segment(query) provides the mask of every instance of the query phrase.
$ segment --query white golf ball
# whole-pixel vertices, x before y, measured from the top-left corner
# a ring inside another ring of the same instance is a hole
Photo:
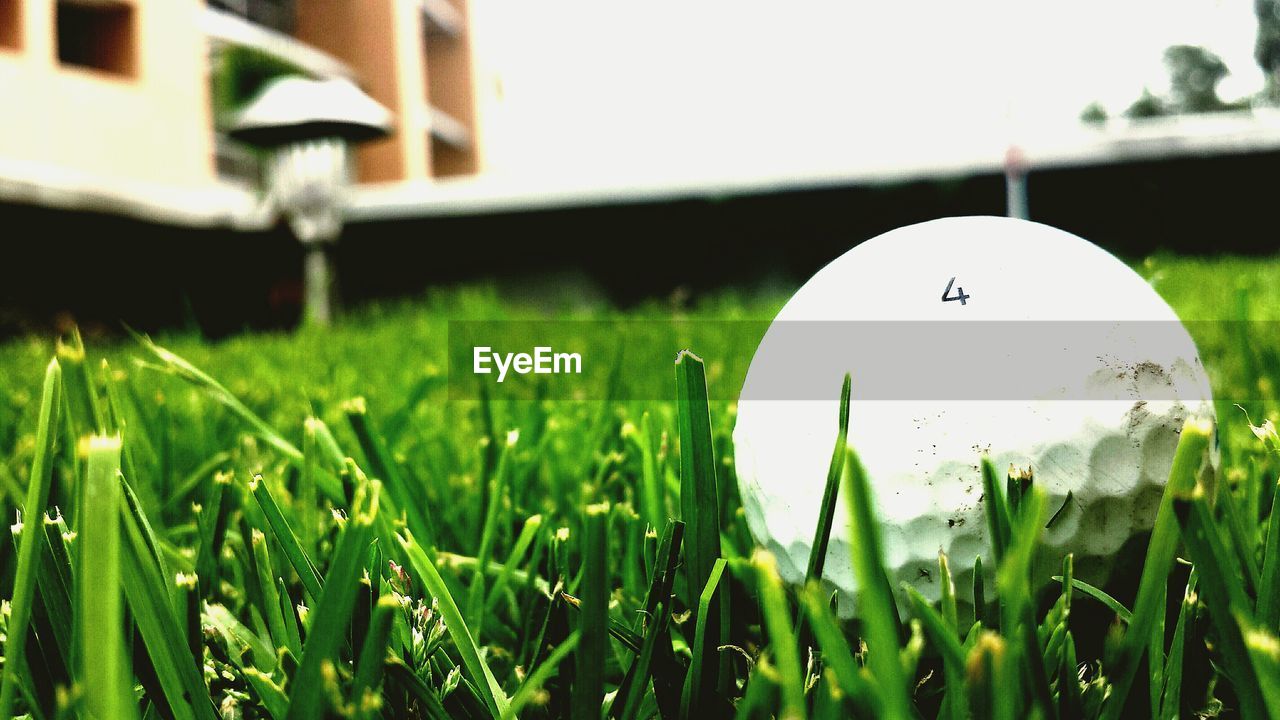
[[[937,553],[946,552],[962,601],[970,596],[976,557],[994,572],[983,506],[980,455],[987,452],[998,469],[1031,468],[1035,484],[1046,491],[1051,522],[1043,534],[1036,581],[1047,581],[1066,553],[1074,553],[1078,577],[1106,583],[1122,545],[1151,529],[1183,423],[1190,414],[1213,418],[1209,385],[1192,339],[1173,311],[1141,277],[1115,257],[1077,236],[1041,224],[992,216],[940,219],[902,228],[864,242],[829,264],[797,291],[771,324],[753,358],[739,401],[734,436],[737,475],[746,519],[757,541],[775,554],[784,580],[803,582],[812,547],[828,467],[836,440],[840,389],[845,372],[852,374],[849,439],[867,471],[881,525],[886,563],[894,590],[909,582],[932,601],[939,597]],[[823,576],[840,595],[841,614],[856,613],[847,504],[840,497]]]

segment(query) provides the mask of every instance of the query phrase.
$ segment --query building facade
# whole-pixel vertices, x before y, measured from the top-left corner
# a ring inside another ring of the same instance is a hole
[[[189,205],[193,218],[238,193],[253,195],[258,174],[256,152],[228,140],[219,130],[235,109],[274,74],[290,72],[321,78],[345,75],[395,114],[394,133],[358,149],[356,173],[359,183],[411,181],[476,173],[482,164],[475,110],[468,0],[0,0],[0,200],[50,202],[95,210],[94,198],[123,203]]]

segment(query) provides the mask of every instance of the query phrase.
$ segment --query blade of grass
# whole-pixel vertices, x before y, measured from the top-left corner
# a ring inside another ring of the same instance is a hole
[[[1254,595],[1260,588],[1260,571],[1255,552],[1256,544],[1253,540],[1253,535],[1245,527],[1241,511],[1228,483],[1223,481],[1218,483],[1216,490],[1217,494],[1216,506],[1221,516],[1220,525],[1225,525],[1230,543],[1230,548],[1242,570],[1247,592]]]
[[[122,477],[119,481],[122,496],[120,515],[123,526],[123,569],[121,580],[132,618],[141,636],[164,696],[150,698],[156,705],[167,704],[167,711],[178,720],[193,719],[214,720],[215,711],[195,658],[189,650],[187,634],[183,630],[182,622],[175,616],[169,582],[174,581],[158,563],[154,537],[127,483]],[[83,582],[83,577],[77,574],[77,582]]]
[[[317,476],[320,471],[319,450],[317,446],[316,429],[313,423],[309,421],[304,421],[303,452],[304,458],[298,478],[296,503],[298,510],[297,514],[301,547],[309,554],[317,553],[320,532],[318,512],[319,497],[317,489]]]
[[[752,564],[756,571],[760,590],[763,618],[768,634],[769,648],[776,663],[780,678],[781,707],[778,716],[782,720],[798,720],[806,715],[804,676],[798,649],[798,641],[792,627],[790,611],[781,579],[777,572],[776,561],[773,556],[762,550],[756,550],[752,559]],[[718,570],[723,571],[724,565],[723,559],[717,565]],[[712,578],[718,580],[718,574]]]
[[[541,662],[519,687],[508,705],[500,716],[502,720],[514,720],[520,711],[534,699],[541,688],[553,675],[564,660],[580,646],[580,631],[574,631]],[[594,713],[599,714],[599,706]]]
[[[203,485],[208,477],[227,464],[231,459],[231,455],[223,450],[211,456],[184,477],[175,490],[164,499],[162,510],[169,510],[175,507],[183,500]]]
[[[0,462],[0,489],[12,504],[16,507],[21,507],[23,503],[25,496],[17,478],[7,464]]]
[[[685,349],[676,358],[677,403],[680,438],[680,468],[682,520],[686,523],[685,557],[686,589],[686,606],[698,608],[697,592],[706,587],[716,560],[721,557],[719,490],[703,360]],[[693,649],[694,654],[717,659],[702,666],[695,680],[699,685],[699,696],[704,696],[719,687],[723,670],[728,671],[728,658],[717,650],[726,642],[722,629],[729,616],[729,593],[721,593],[718,601],[707,608],[712,615],[706,619],[707,632],[702,645]]]
[[[304,459],[301,451],[246,406],[232,393],[214,379],[183,358],[153,342],[150,338],[135,334],[137,342],[160,363],[157,369],[180,378],[198,389],[206,396],[224,406],[235,416],[252,429],[255,434],[281,453],[293,464],[300,465]]]
[[[826,595],[820,585],[810,584],[803,589],[800,596],[811,629],[821,649],[823,663],[834,671],[841,689],[855,706],[864,708],[868,717],[880,717],[882,714],[877,690],[868,682],[850,648],[850,644],[840,627],[830,606]]]
[[[650,527],[656,530],[664,525],[668,516],[665,488],[661,475],[653,434],[654,421],[649,412],[642,414],[638,435],[634,439],[639,448],[642,465],[641,486],[641,506],[643,516]]]
[[[1035,547],[1044,524],[1046,502],[1045,493],[1038,487],[1021,481],[1030,478],[1020,473],[1011,477],[1011,484],[1020,485],[1018,506],[1011,516],[1010,544],[1006,548],[1005,559],[997,573],[997,588],[1002,599],[1003,614],[1001,627],[1010,643],[1018,643],[1018,648],[1010,653],[1011,659],[1021,656],[1016,664],[1026,675],[1032,699],[1044,718],[1055,718],[1056,709],[1043,660],[1045,652],[1038,635],[1030,573]]]
[[[393,442],[401,436],[414,411],[426,398],[432,389],[446,382],[446,377],[433,369],[429,369],[422,377],[418,379],[404,396],[404,400],[396,411],[389,416],[383,425],[384,435],[387,439]]]
[[[1271,508],[1267,525],[1265,546],[1260,584],[1258,589],[1257,618],[1260,625],[1269,632],[1276,633],[1280,632],[1280,482],[1273,488]]]
[[[351,623],[352,652],[357,658],[363,650],[365,640],[369,629],[372,625],[372,616],[383,593],[382,573],[384,568],[389,567],[382,553],[383,544],[378,541],[378,532],[375,526],[374,541],[366,550],[360,581],[360,586],[355,615]]]
[[[406,482],[369,417],[366,401],[362,398],[355,398],[344,404],[343,409],[367,462],[366,466],[373,476],[381,480],[396,510],[405,514],[409,528],[421,542],[434,546],[436,536],[433,522],[425,498]]]
[[[248,487],[257,502],[285,556],[299,577],[312,602],[316,602],[322,593],[322,583],[318,570],[302,548],[296,536],[281,512],[272,494],[260,475],[255,475],[249,482]]]
[[[223,640],[229,657],[242,669],[255,668],[263,672],[271,672],[276,664],[275,654],[272,647],[268,642],[242,623],[224,606],[214,603],[206,603],[203,609],[202,624]]]
[[[943,624],[942,628],[950,639],[955,640],[958,648],[960,634],[957,604],[953,579],[946,554],[940,549],[938,554],[941,618]],[[944,661],[946,688],[943,702],[947,712],[951,718],[963,718],[964,709],[967,705],[965,694],[963,671],[963,661],[947,666]]]
[[[314,439],[317,461],[324,461],[319,469],[324,469],[315,476],[318,489],[332,502],[339,505],[348,504],[351,499],[344,494],[344,488],[340,479],[334,473],[340,472],[344,467],[347,457],[338,444],[331,431],[323,421],[315,417],[309,417],[304,420],[304,433],[312,435]]]
[[[1083,581],[1072,578],[1070,584],[1073,588],[1097,600],[1109,608],[1123,621],[1128,625],[1132,622],[1133,614],[1116,599],[1103,590]],[[1056,582],[1063,582],[1063,576],[1052,576],[1052,580]]]
[[[1069,629],[1065,636],[1058,683],[1058,714],[1060,718],[1069,719],[1085,717],[1084,702],[1077,673],[1077,658],[1074,638]]]
[[[842,471],[846,453],[849,424],[849,407],[851,391],[851,374],[845,373],[840,396],[838,422],[838,430],[834,450],[830,461],[813,542],[806,573],[805,582],[821,579],[825,563],[830,534],[834,520]]]
[[[552,595],[552,587],[548,584],[547,580],[538,573],[519,569],[512,569],[507,582],[521,588],[531,589],[545,596]],[[435,556],[437,569],[447,569],[453,573],[473,572],[479,565],[474,557],[464,556],[442,551]],[[485,568],[486,576],[497,578],[503,574],[505,566],[491,560]],[[531,563],[530,568],[535,564]]]
[[[609,617],[607,623],[608,635],[621,644],[623,648],[635,654],[641,653],[644,638],[629,627],[620,619],[613,617]],[[582,600],[578,597],[561,592],[558,596],[570,607],[580,611],[582,607]]]
[[[136,447],[142,444],[142,449],[147,452],[150,448],[144,443],[149,442],[144,432],[131,431],[125,418],[123,400],[118,388],[117,375],[113,373],[107,360],[103,359],[100,367],[103,388],[105,392],[104,415],[107,432],[122,437],[122,471],[126,477],[134,478],[135,492],[143,501],[148,511],[154,513],[159,511],[160,506],[159,493],[165,488],[158,488],[154,486],[155,479],[159,477],[159,472],[153,465],[147,473],[139,472]]]
[[[261,614],[265,618],[272,640],[277,647],[288,647],[290,638],[281,609],[281,605],[265,535],[255,527],[251,532],[251,551],[253,555],[257,581],[259,585],[259,592],[262,599]]]
[[[779,690],[777,673],[766,656],[756,663],[748,680],[744,696],[737,706],[734,720],[772,720],[778,699]]]
[[[909,687],[899,657],[899,632],[896,605],[888,586],[887,575],[883,563],[882,541],[866,474],[854,450],[850,447],[843,471],[851,518],[853,567],[857,587],[858,613],[864,620],[864,631],[867,647],[867,663],[880,689],[881,705],[886,717],[909,718],[915,713],[910,702]]]
[[[378,510],[380,484],[375,480],[359,488],[356,501],[338,539],[322,590],[312,614],[300,664],[292,685],[288,717],[292,720],[304,720],[321,716],[327,703],[323,691],[322,666],[333,657],[343,643],[356,598],[363,560],[370,541]]]
[[[958,617],[958,611],[953,577],[949,565],[949,560],[943,551],[939,549],[938,558],[940,586],[940,604],[942,617],[952,636],[959,639],[960,631]]]
[[[682,351],[675,360],[680,436],[680,468],[682,513],[686,528],[685,556],[691,594],[685,602],[691,607],[696,606],[696,593],[705,586],[715,560],[720,557],[720,542],[718,489],[704,371],[702,360],[689,351]]]
[[[288,640],[286,644],[295,658],[301,658],[303,644],[295,607],[282,578],[277,578],[277,594],[280,604],[280,613],[284,620]]]
[[[830,535],[836,510],[842,469],[846,453],[849,422],[849,403],[851,391],[851,374],[845,373],[840,396],[837,435],[834,450],[830,461],[807,567],[805,582],[822,579]],[[809,644],[802,609],[798,607],[796,613],[796,627],[803,646]]]
[[[542,525],[542,515],[535,515],[526,519],[507,559],[488,593],[488,598],[485,604],[485,613],[491,613],[494,609],[513,578],[516,574],[520,561],[524,559],[534,541],[537,537]],[[483,567],[480,563],[476,563],[477,568]]]
[[[1010,650],[1003,639],[993,631],[983,631],[969,657],[966,670],[969,695],[973,717],[994,720],[1014,720],[1015,714],[1014,706],[1018,698],[1017,669],[1010,667]]]
[[[652,615],[649,632],[645,635],[636,658],[620,686],[611,707],[611,716],[627,720],[635,718],[647,694],[652,668],[654,654],[657,643],[664,635],[670,615],[670,599],[657,605],[657,612]]]
[[[79,681],[85,689],[85,706],[95,717],[119,719],[138,717],[132,695],[132,675],[126,663],[124,631],[124,605],[121,593],[121,548],[120,515],[110,509],[120,507],[120,464],[121,442],[117,436],[95,436],[90,437],[85,497],[86,507],[102,509],[88,514],[82,524],[77,577],[77,618],[80,658]]]
[[[198,584],[201,588],[201,596],[212,597],[214,589],[218,587],[220,575],[220,559],[229,517],[229,503],[224,502],[225,490],[230,485],[231,477],[229,473],[215,472],[212,481],[208,486],[198,519],[199,542],[196,555],[195,570]]]
[[[981,470],[983,485],[983,496],[989,533],[991,540],[994,564],[997,569],[1001,566],[1010,538],[1010,519],[1006,501],[1001,490],[997,472],[989,456],[984,454],[981,459]]]
[[[487,664],[484,660],[447,585],[421,547],[414,540],[411,533],[407,532],[397,537],[411,568],[429,593],[437,600],[448,631],[463,662],[463,669],[493,717],[501,717],[509,704],[509,700],[498,684]]]
[[[182,626],[187,647],[193,660],[201,664],[204,658],[203,629],[200,620],[200,598],[198,590],[198,578],[193,574],[179,572],[175,577],[175,587],[178,596],[175,605],[178,623]]]
[[[396,613],[400,612],[400,604],[391,594],[380,597],[373,612],[371,622],[357,662],[349,696],[349,703],[355,711],[357,717],[367,718],[376,717],[381,706],[381,698],[377,688],[381,685],[389,639]]]
[[[253,667],[242,668],[241,674],[256,694],[262,706],[274,720],[285,720],[288,706],[288,699],[282,687],[276,683],[270,675],[262,672]]]
[[[668,673],[674,669],[675,661],[672,653],[669,623],[672,610],[672,595],[683,536],[684,524],[678,521],[667,521],[655,558],[655,565],[642,617],[649,619],[640,652],[624,678],[611,709],[614,715],[625,720],[633,720],[638,713],[652,674],[654,678],[655,699],[665,711],[664,716],[674,715],[673,710],[678,710],[679,681],[668,674],[653,672],[660,667]]]
[[[642,557],[647,524],[628,504],[619,504],[614,506],[612,523],[620,527],[620,533],[623,537],[621,557],[621,595],[625,603],[629,605],[633,599],[642,598],[646,591],[645,576]]]
[[[40,553],[41,562],[38,571],[37,585],[41,600],[48,614],[63,667],[71,669],[74,625],[72,607],[72,589],[71,564],[64,537],[65,525],[60,516],[53,518],[42,515],[45,546]]]
[[[1167,606],[1167,586],[1165,592],[1161,594],[1160,601],[1157,605],[1161,610],[1152,621],[1152,628],[1149,634],[1147,654],[1148,682],[1148,698],[1151,720],[1159,720],[1160,696],[1165,681],[1164,676],[1164,667],[1167,661],[1164,649],[1164,645],[1166,633],[1166,619],[1164,610]]]
[[[478,638],[482,631],[485,612],[485,576],[484,569],[489,563],[496,540],[500,516],[504,508],[506,493],[506,479],[509,472],[510,456],[518,439],[518,433],[513,432],[508,435],[499,456],[496,467],[492,475],[488,494],[489,500],[482,529],[479,548],[476,555],[477,565],[472,578],[468,596],[468,614],[471,625]]]
[[[984,565],[981,556],[976,556],[974,562],[974,571],[972,585],[972,589],[975,617],[975,625],[981,623],[987,613],[985,587]],[[994,627],[995,623],[986,618],[988,625]]]
[[[124,518],[126,531],[132,532],[136,528],[143,539],[143,548],[146,560],[163,581],[159,584],[163,587],[167,587],[170,580],[176,576],[170,571],[156,535],[136,495],[127,479],[122,475],[120,479],[125,509]]]
[[[1119,720],[1142,658],[1147,648],[1155,613],[1164,611],[1159,602],[1164,593],[1177,550],[1180,532],[1173,505],[1174,496],[1188,492],[1195,486],[1214,431],[1212,420],[1192,417],[1185,422],[1175,454],[1168,482],[1159,507],[1148,546],[1130,623],[1120,645],[1118,656],[1109,675],[1112,681],[1111,692],[1102,709],[1101,720]]]
[[[1252,629],[1247,631],[1244,638],[1260,683],[1260,691],[1271,718],[1280,717],[1280,640],[1273,634],[1261,629]],[[1247,621],[1242,616],[1236,619],[1243,625]]]
[[[1065,627],[1071,618],[1072,604],[1074,595],[1075,563],[1074,553],[1067,553],[1063,560],[1062,567],[1062,579],[1058,581],[1062,583],[1060,598],[1062,606],[1062,623]]]
[[[386,669],[389,680],[405,690],[407,694],[417,701],[417,708],[430,720],[454,720],[445,709],[435,691],[431,688],[401,659],[397,657],[388,657],[386,661]]]
[[[49,494],[59,411],[62,403],[61,367],[55,358],[47,366],[44,378],[40,411],[37,427],[36,450],[31,470],[14,582],[14,588],[4,647],[3,679],[0,683],[0,717],[13,717],[13,706],[18,690],[18,674],[26,671],[25,648],[35,594],[37,557],[40,552],[43,529],[38,521],[43,519]]]
[[[608,652],[609,560],[608,525],[609,504],[598,504],[585,508],[583,553],[584,575],[578,590],[583,600],[578,625],[580,638],[578,650],[575,654],[574,682],[571,693],[572,717],[584,718],[599,717],[605,691],[604,660]],[[490,502],[499,501],[495,496]],[[504,463],[500,458],[499,467]]]
[[[959,640],[951,630],[944,616],[934,609],[918,590],[904,582],[903,588],[911,602],[915,615],[922,623],[924,630],[932,643],[942,656],[948,687],[955,681],[963,682],[963,671],[966,654]]]
[[[709,655],[698,650],[707,647],[706,638],[716,630],[708,628],[710,609],[722,593],[721,582],[726,561],[721,558],[714,565],[706,586],[700,594],[695,626],[694,641],[691,646],[693,653],[682,694],[680,718],[700,718],[718,716],[715,707],[715,687],[704,684],[699,680],[708,676],[707,666],[716,664],[721,653],[718,645]]]
[[[1188,625],[1194,622],[1194,615],[1198,600],[1196,593],[1198,577],[1193,569],[1186,586],[1164,671],[1164,686],[1161,690],[1160,713],[1161,720],[1177,720],[1181,713],[1181,696],[1184,660],[1189,632]]]
[[[65,379],[64,396],[69,411],[66,417],[74,431],[72,435],[76,440],[93,433],[105,434],[108,428],[98,402],[97,394],[87,364],[86,353],[78,327],[73,327],[65,341],[59,337],[55,347],[56,359],[62,367]]]
[[[1174,508],[1183,531],[1182,536],[1201,579],[1201,594],[1209,610],[1210,619],[1216,628],[1219,656],[1235,690],[1242,717],[1265,717],[1266,705],[1244,640],[1242,627],[1236,618],[1251,618],[1251,604],[1238,576],[1239,568],[1234,558],[1224,546],[1202,486],[1198,485],[1189,490],[1180,490],[1174,499]]]
[[[813,707],[810,717],[814,720],[844,720],[849,714],[845,706],[845,696],[839,685],[834,673],[828,668],[824,668],[821,674],[821,681],[814,680]]]

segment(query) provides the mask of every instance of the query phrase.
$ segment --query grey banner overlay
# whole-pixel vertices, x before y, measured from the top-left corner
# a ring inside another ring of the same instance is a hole
[[[449,395],[452,400],[498,399],[623,400],[670,400],[674,398],[673,362],[678,351],[689,348],[706,362],[709,396],[714,400],[833,400],[846,371],[852,374],[856,400],[1201,400],[1206,386],[1195,348],[1198,343],[1210,376],[1215,374],[1215,359],[1247,352],[1255,364],[1277,357],[1264,341],[1277,336],[1271,324],[1234,322],[1060,321],[871,322],[831,321],[777,322],[689,320],[593,321],[451,321],[448,336]],[[1241,365],[1236,358],[1218,364],[1231,370]]]

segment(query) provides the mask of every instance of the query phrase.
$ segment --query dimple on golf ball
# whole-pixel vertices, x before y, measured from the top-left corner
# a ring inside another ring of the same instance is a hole
[[[846,371],[852,379],[848,441],[865,466],[880,522],[886,565],[894,588],[908,582],[933,601],[939,596],[938,553],[946,552],[962,601],[971,587],[976,557],[992,572],[979,458],[986,452],[998,470],[1031,468],[1035,484],[1045,491],[1051,521],[1044,530],[1036,567],[1037,581],[1047,581],[1066,553],[1073,553],[1078,576],[1100,584],[1107,581],[1122,547],[1151,529],[1185,418],[1214,416],[1209,385],[1194,343],[1175,313],[1137,273],[1104,250],[1072,234],[1040,224],[992,216],[940,219],[895,230],[858,245],[822,269],[796,292],[770,325],[753,358],[740,396],[734,433],[736,471],[747,522],[757,541],[775,555],[785,581],[803,582],[837,430],[840,389]],[[839,592],[842,614],[855,613],[856,585],[851,567],[849,515],[842,492],[830,538],[823,579]]]

